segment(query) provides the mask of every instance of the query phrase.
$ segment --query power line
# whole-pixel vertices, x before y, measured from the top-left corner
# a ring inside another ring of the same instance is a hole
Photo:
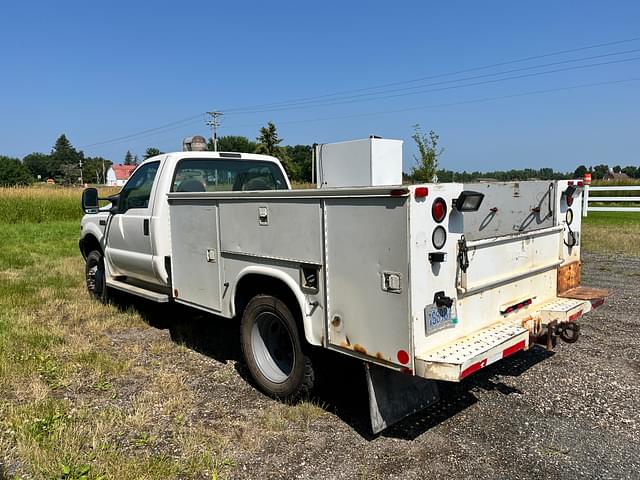
[[[386,110],[356,114],[352,114],[286,121],[278,122],[279,125],[310,123],[334,120],[375,116],[432,109],[489,102],[507,99],[565,91],[635,82],[640,81],[640,78],[627,78],[601,82],[597,82],[566,86],[547,89],[542,89],[497,96],[434,104],[409,107],[400,109]],[[232,128],[256,127],[257,123],[243,124],[229,125]]]
[[[242,107],[225,109],[225,114],[231,114],[260,113],[335,105],[403,96],[467,87],[516,79],[577,69],[593,67],[638,60],[639,58],[622,59],[618,61],[604,62],[514,76],[473,83],[426,90],[418,90],[411,93],[405,90],[414,90],[434,85],[460,82],[477,78],[483,78],[548,66],[569,63],[639,51],[639,49],[610,53],[578,59],[572,59],[535,66],[531,66],[500,72],[489,73],[472,77],[448,80],[424,85],[381,91],[341,98],[337,98],[332,101],[313,105],[295,104],[303,102],[309,103],[312,99],[335,97],[349,93],[378,89],[464,73],[558,55],[637,41],[640,37],[632,38],[558,51],[477,67],[470,68],[457,71],[380,85],[287,101],[258,105],[254,107],[280,105],[281,107],[250,112],[245,110],[252,107]],[[86,148],[109,144],[122,143],[133,139],[137,140],[159,135],[198,123],[203,120],[204,112],[156,127],[102,141],[84,145],[78,148]],[[407,92],[390,95],[380,95],[385,93],[400,92]],[[284,104],[291,104],[290,108],[284,108]],[[366,96],[372,98],[359,98]]]
[[[458,79],[436,82],[424,85],[356,95],[339,98],[332,101],[317,102],[313,104],[305,104],[271,108],[271,109],[238,112],[234,115],[262,113],[322,107],[397,97],[460,88],[504,81],[509,80],[559,72],[626,62],[640,59],[640,57],[603,62],[564,68],[513,76],[491,80],[447,87],[423,90],[424,87],[442,85],[512,73],[550,66],[570,63],[637,52],[639,53],[640,49],[635,49],[594,56],[520,68],[502,72],[491,73]],[[414,90],[413,92],[401,93],[395,92],[404,92],[408,90]]]
[[[610,81],[590,83],[577,85],[538,90],[524,92],[512,94],[453,102],[410,107],[399,109],[372,112],[357,114],[353,114],[306,119],[278,122],[279,125],[307,123],[343,119],[364,117],[406,112],[409,111],[424,110],[454,106],[488,102],[493,101],[534,95],[579,89],[593,87],[635,82],[640,81],[640,78],[629,78]],[[231,128],[254,127],[257,124],[245,124],[243,125],[232,125]]]
[[[229,113],[242,110],[284,105],[292,103],[336,96],[358,92],[383,88],[417,82],[466,73],[518,63],[570,53],[581,51],[634,42],[640,40],[640,36],[631,38],[580,47],[556,51],[517,59],[450,72],[438,74],[402,81],[355,89],[347,90],[320,95],[264,104],[243,107],[229,108],[223,109]]]
[[[513,94],[452,102],[433,104],[396,109],[356,114],[352,114],[305,119],[278,122],[279,125],[310,123],[334,120],[365,117],[432,109],[471,104],[488,102],[500,100],[563,91],[573,90],[585,88],[626,83],[640,81],[640,78],[629,78],[610,81],[590,83],[571,86],[529,91]],[[169,130],[148,134],[133,140],[136,141],[168,133]],[[256,127],[257,124],[243,124],[229,125],[232,128]],[[129,140],[120,140],[113,143],[122,143]],[[201,123],[199,119],[197,123]]]
[[[93,143],[80,146],[79,148],[85,148],[97,146],[109,143],[118,143],[119,141],[123,141],[142,135],[159,130],[167,129],[171,130],[173,126],[189,121],[188,125],[194,121],[197,117],[198,121],[202,121],[203,112],[198,114],[160,126],[144,130],[134,133],[127,135]],[[179,125],[181,126],[176,128],[180,128],[184,125]]]
[[[92,144],[97,146],[110,144],[108,145],[137,141],[158,136],[196,124],[202,125],[204,120],[202,117],[204,111],[198,118],[174,127],[166,127],[154,129],[148,133],[142,134],[141,133],[128,135],[124,138],[113,139],[109,141],[104,141],[97,144]],[[78,148],[87,148],[87,146],[82,146]]]

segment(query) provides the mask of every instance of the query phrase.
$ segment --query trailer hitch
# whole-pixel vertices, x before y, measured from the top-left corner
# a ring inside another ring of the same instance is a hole
[[[580,325],[574,322],[564,322],[557,325],[554,333],[564,341],[569,344],[575,343],[579,339],[580,333]]]

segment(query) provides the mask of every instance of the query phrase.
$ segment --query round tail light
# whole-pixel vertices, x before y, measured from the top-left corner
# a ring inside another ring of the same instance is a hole
[[[572,205],[574,200],[573,195],[569,194],[567,194],[566,197],[566,202],[569,207],[573,206]]]
[[[445,218],[447,209],[445,201],[441,198],[437,198],[434,202],[432,206],[432,215],[434,220],[438,223],[442,222]]]
[[[432,236],[432,241],[433,245],[437,250],[442,249],[446,241],[447,234],[445,229],[441,226],[437,226],[434,230]]]

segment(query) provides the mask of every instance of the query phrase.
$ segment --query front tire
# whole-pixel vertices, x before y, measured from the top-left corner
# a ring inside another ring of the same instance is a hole
[[[85,274],[87,290],[92,297],[102,303],[106,303],[108,298],[107,293],[106,279],[104,263],[104,259],[102,253],[97,250],[93,250],[86,256]]]
[[[314,375],[311,361],[304,351],[300,333],[294,317],[287,305],[278,298],[268,295],[257,295],[249,302],[244,311],[241,322],[241,345],[244,358],[251,376],[259,388],[268,395],[285,401],[296,401],[309,394],[313,387]]]

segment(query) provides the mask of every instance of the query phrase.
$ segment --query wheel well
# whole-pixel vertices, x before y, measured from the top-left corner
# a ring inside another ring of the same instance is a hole
[[[236,317],[241,317],[246,306],[253,297],[259,294],[265,294],[275,296],[285,303],[291,311],[296,320],[302,340],[306,338],[300,306],[296,297],[289,286],[284,281],[267,275],[255,274],[246,274],[238,283],[234,300]]]
[[[88,234],[83,238],[82,243],[81,251],[85,259],[91,251],[96,250],[100,251],[102,254],[102,249],[100,243],[94,235]]]

